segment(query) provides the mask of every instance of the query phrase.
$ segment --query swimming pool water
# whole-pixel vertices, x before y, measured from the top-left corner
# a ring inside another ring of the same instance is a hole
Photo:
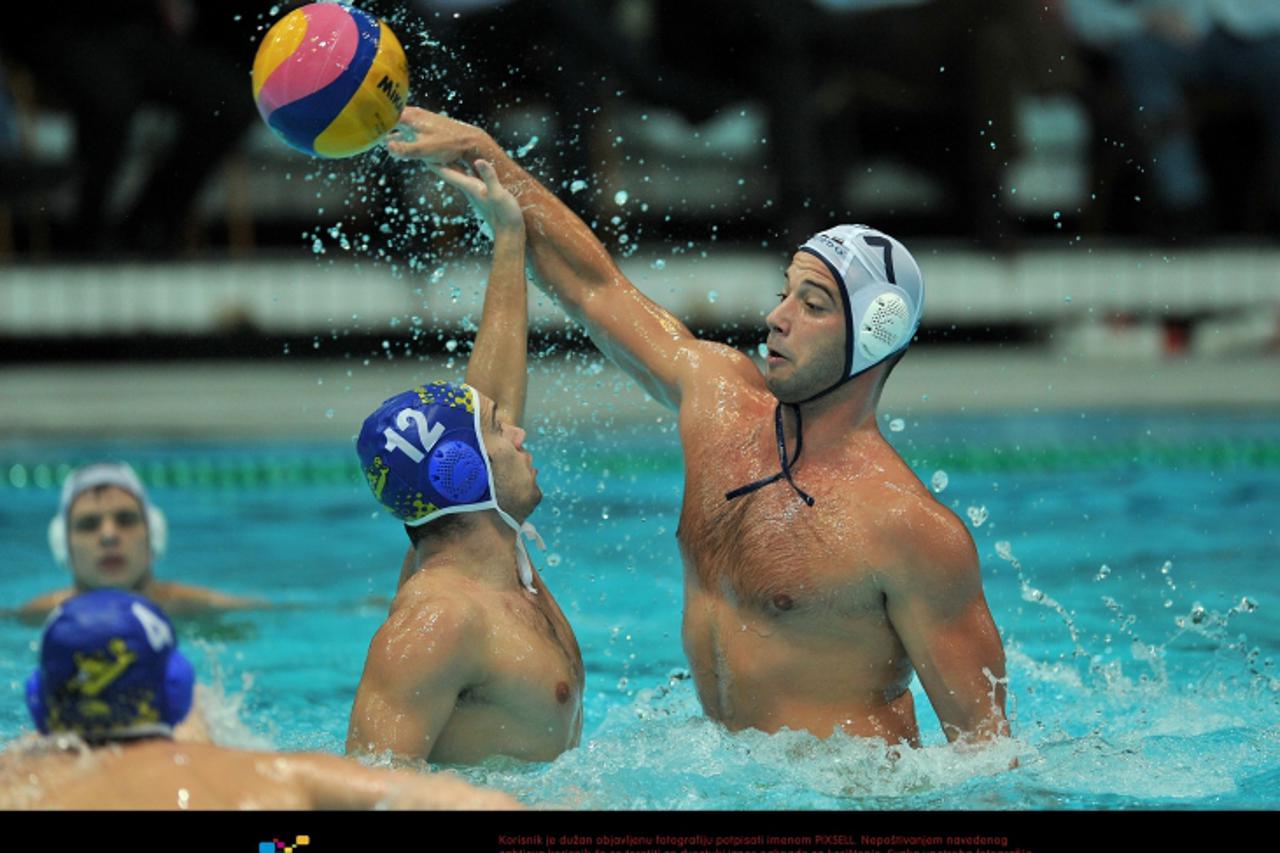
[[[926,483],[946,472],[939,498],[967,521],[979,547],[988,599],[1008,650],[1013,740],[985,753],[967,754],[946,745],[918,683],[913,684],[926,746],[891,762],[875,744],[841,736],[822,741],[800,732],[729,734],[701,715],[680,646],[681,566],[674,537],[681,484],[678,449],[668,419],[626,427],[590,424],[533,430],[545,501],[533,517],[549,548],[534,558],[576,630],[588,670],[583,745],[548,765],[495,761],[464,773],[534,803],[578,808],[773,809],[1274,808],[1280,772],[1280,679],[1274,661],[1280,643],[1277,521],[1280,516],[1280,431],[1275,413],[1223,415],[1081,413],[1017,417],[886,418],[881,426]],[[165,577],[271,598],[276,608],[179,625],[184,645],[206,684],[215,735],[223,744],[339,752],[368,642],[385,613],[406,542],[397,525],[376,511],[345,444],[183,444],[0,444],[0,538],[5,544],[0,596],[14,605],[65,580],[45,551],[45,526],[56,505],[57,466],[108,456],[128,459],[143,471],[170,520],[172,546],[160,570]],[[21,684],[34,663],[35,629],[0,619],[0,741],[28,731]],[[1016,753],[1020,769],[1002,770]]]

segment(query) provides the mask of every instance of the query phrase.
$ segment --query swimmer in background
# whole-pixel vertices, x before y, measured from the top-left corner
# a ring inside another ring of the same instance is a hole
[[[0,754],[0,809],[58,810],[107,809],[149,810],[314,809],[511,809],[520,805],[504,793],[480,789],[449,775],[373,769],[339,756],[317,753],[277,753],[231,749],[207,744],[175,742],[172,734],[192,703],[193,669],[178,650],[172,624],[161,610],[140,596],[112,589],[97,589],[71,599],[57,607],[42,635],[39,667],[27,682],[27,705],[42,736],[19,739]]]
[[[685,566],[684,645],[703,710],[730,729],[803,729],[823,738],[837,731],[915,746],[921,742],[909,683],[915,670],[949,741],[986,742],[1007,735],[1004,650],[983,593],[977,551],[964,523],[935,499],[879,432],[875,411],[883,385],[917,330],[925,292],[917,264],[901,243],[871,227],[844,225],[814,235],[790,258],[777,305],[766,318],[768,355],[763,375],[746,355],[729,346],[697,339],[681,321],[632,286],[586,223],[520,167],[484,130],[411,106],[400,117],[411,132],[387,143],[393,156],[421,159],[446,175],[481,158],[490,160],[523,209],[534,278],[590,335],[594,343],[660,403],[677,412],[684,457],[685,491],[678,533]]]
[[[167,526],[163,513],[149,501],[143,484],[132,468],[125,463],[105,462],[87,465],[72,472],[63,484],[59,510],[48,526],[49,545],[57,562],[72,571],[73,586],[39,595],[13,613],[28,622],[39,622],[60,603],[88,589],[111,588],[132,591],[147,597],[176,617],[194,616],[219,611],[266,606],[264,600],[227,595],[210,589],[154,578],[153,564],[164,553],[167,543]]]
[[[523,448],[527,368],[527,290],[524,271],[525,232],[520,208],[486,161],[474,163],[479,178],[451,169],[440,177],[465,195],[493,232],[493,263],[481,321],[463,386],[434,382],[390,398],[365,421],[357,442],[358,453],[376,499],[403,523],[411,541],[387,620],[373,637],[351,714],[346,747],[349,753],[391,752],[398,757],[454,764],[473,763],[496,754],[531,761],[549,761],[579,742],[582,725],[583,663],[573,630],[528,558],[520,533],[534,533],[525,520],[542,500],[530,454]]]

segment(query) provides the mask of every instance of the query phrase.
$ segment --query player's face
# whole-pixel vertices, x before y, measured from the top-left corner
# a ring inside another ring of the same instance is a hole
[[[147,579],[151,568],[151,555],[146,519],[140,502],[128,492],[115,486],[87,490],[72,503],[68,519],[68,539],[70,563],[77,585],[87,589],[106,587],[120,589],[136,589]]]
[[[543,496],[537,482],[537,470],[533,465],[532,456],[524,447],[526,431],[509,422],[497,412],[494,402],[486,396],[481,396],[481,419],[486,449],[491,463],[499,506],[521,523],[534,511]]]
[[[822,260],[806,252],[796,252],[786,272],[784,289],[779,303],[766,318],[769,331],[767,342],[768,352],[765,374],[766,385],[781,402],[799,402],[825,390],[842,378],[845,357],[846,335],[843,302],[839,287]]]

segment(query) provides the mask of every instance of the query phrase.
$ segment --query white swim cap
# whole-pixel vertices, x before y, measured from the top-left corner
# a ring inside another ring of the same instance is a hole
[[[59,564],[67,565],[69,560],[68,536],[69,512],[76,499],[85,492],[99,487],[114,486],[126,491],[139,501],[148,527],[148,537],[153,560],[163,556],[167,546],[167,522],[162,511],[150,503],[144,486],[133,468],[124,462],[103,462],[88,465],[73,471],[63,484],[58,514],[49,522],[48,539],[50,550]]]
[[[917,263],[902,243],[882,232],[864,225],[852,224],[827,229],[811,237],[800,249],[822,260],[840,287],[843,297],[846,326],[846,361],[841,380],[818,396],[825,394],[857,375],[907,347],[919,326],[924,303],[924,282]]]

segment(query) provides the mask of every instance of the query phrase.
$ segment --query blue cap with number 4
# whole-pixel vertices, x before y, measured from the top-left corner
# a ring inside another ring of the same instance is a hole
[[[417,387],[386,400],[365,421],[357,439],[357,452],[367,481],[377,501],[404,524],[416,527],[448,514],[493,509],[509,525],[536,538],[531,525],[521,525],[499,507],[480,421],[480,398],[470,385],[438,381]],[[523,543],[517,535],[517,555],[522,583],[532,589],[532,572]]]

